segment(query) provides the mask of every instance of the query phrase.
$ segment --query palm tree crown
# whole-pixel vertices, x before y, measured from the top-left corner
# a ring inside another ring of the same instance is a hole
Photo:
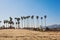
[[[41,21],[43,18],[44,17],[41,17]]]
[[[44,18],[46,19],[47,17],[45,14]]]
[[[0,23],[2,22],[1,20]]]
[[[10,18],[10,21],[12,21],[12,17],[8,17]]]
[[[20,18],[23,20],[23,17]]]
[[[31,18],[32,19],[35,17],[32,15]]]
[[[39,17],[40,16],[36,16],[37,20]]]

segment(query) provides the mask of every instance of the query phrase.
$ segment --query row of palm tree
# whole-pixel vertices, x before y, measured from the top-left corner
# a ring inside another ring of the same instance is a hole
[[[28,28],[30,24],[30,21],[29,20],[31,18],[31,26],[33,26],[35,28],[35,26],[34,26],[34,15],[31,16],[23,16],[24,17],[18,18],[18,17],[15,18],[16,21],[16,23],[14,24],[19,25],[16,28],[20,28],[20,24],[22,25],[22,28],[24,28],[26,23],[27,23],[27,26],[26,26]],[[9,17],[10,20],[4,20],[5,27],[8,27],[9,26],[9,28],[12,28],[12,25],[14,25],[13,18],[12,17]],[[41,27],[39,26],[39,16],[36,16],[37,21],[36,21],[36,25],[37,27]],[[45,20],[45,27],[46,27],[46,18],[47,16],[46,15],[44,16],[44,20]],[[42,19],[43,19],[43,17],[40,17],[41,20],[41,26],[42,26]],[[21,20],[21,23],[20,23],[20,20]],[[1,21],[0,22],[1,23]],[[25,22],[27,22],[25,23]],[[8,24],[10,24],[8,25]],[[10,26],[9,25],[10,25]]]

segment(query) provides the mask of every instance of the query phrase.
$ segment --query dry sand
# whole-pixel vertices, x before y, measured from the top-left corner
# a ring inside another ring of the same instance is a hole
[[[21,29],[2,29],[4,30],[0,30],[0,40],[60,40],[60,32],[42,32],[29,30]]]

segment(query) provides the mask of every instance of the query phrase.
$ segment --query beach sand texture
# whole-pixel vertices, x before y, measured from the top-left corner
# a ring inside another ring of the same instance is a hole
[[[0,40],[60,40],[60,32],[49,32],[51,31],[47,32],[35,31],[31,30],[19,29],[3,29],[1,30],[0,31]]]

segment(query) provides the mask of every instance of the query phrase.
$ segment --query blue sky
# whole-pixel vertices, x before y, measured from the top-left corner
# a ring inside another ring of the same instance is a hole
[[[60,0],[0,0],[0,20],[4,21],[2,20],[7,19],[9,19],[10,16],[14,18],[14,17],[18,17],[30,15],[31,16],[32,15],[36,16],[37,15],[41,17],[41,16],[44,17],[42,16],[47,15],[47,25],[56,24],[60,24]]]

